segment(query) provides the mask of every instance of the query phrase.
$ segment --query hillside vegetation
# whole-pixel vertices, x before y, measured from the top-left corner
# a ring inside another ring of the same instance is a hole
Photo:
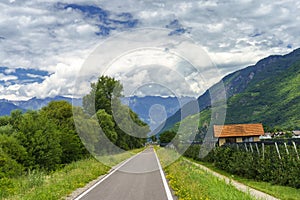
[[[288,129],[293,130],[300,129],[300,62],[298,62],[293,65],[281,73],[273,77],[269,77],[248,87],[244,92],[232,96],[228,101],[228,106],[227,110],[226,123],[241,123],[262,122],[264,125],[280,129]]]
[[[238,93],[231,95],[227,100],[227,106],[225,124],[242,123],[263,123],[266,131],[283,130],[296,130],[300,129],[300,61],[295,62],[288,67],[287,68],[283,61],[276,64],[272,63],[267,67],[267,62],[265,66],[270,72],[264,76],[261,73],[254,81],[254,76],[245,88]],[[189,116],[180,122],[178,122],[168,129],[176,132],[181,123],[188,127],[188,124],[194,122],[191,120],[198,116],[199,124],[199,129],[208,126],[212,118],[217,116],[211,116],[211,108],[209,106],[198,114]],[[225,85],[232,84],[232,80],[242,77],[243,70],[236,72],[226,78]],[[245,69],[250,73],[249,69]],[[287,58],[283,58],[285,61]]]
[[[287,129],[300,129],[299,115],[300,81],[299,74],[300,48],[288,54],[283,56],[270,56],[261,60],[254,65],[237,71],[224,77],[221,81],[213,86],[198,98],[199,110],[204,112],[200,112],[200,116],[206,115],[211,106],[211,102],[210,93],[214,94],[214,101],[221,101],[225,91],[227,99],[227,107],[226,123],[241,123],[262,122],[263,124],[272,128]],[[177,124],[181,119],[193,115],[197,109],[193,109],[188,102],[182,109],[178,111],[166,121],[164,125],[160,126],[161,131],[156,131],[160,133],[166,130],[171,129],[176,130]],[[210,123],[210,115],[205,119],[200,119],[206,123]],[[181,110],[185,110],[185,116],[181,116]],[[221,89],[225,87],[226,90]],[[221,87],[223,83],[224,87]]]

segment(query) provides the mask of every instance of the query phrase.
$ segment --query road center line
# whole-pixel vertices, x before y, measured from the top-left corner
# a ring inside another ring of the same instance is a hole
[[[173,200],[173,196],[172,195],[166,179],[163,171],[159,160],[155,150],[153,148],[157,162],[160,172],[163,183],[167,197],[168,200]]]
[[[143,152],[145,152],[143,151],[141,152],[140,152],[137,154],[131,157],[125,161],[120,165],[108,174],[103,178],[97,182],[91,187],[82,193],[73,200],[79,200],[92,190],[100,184],[114,173],[123,166],[131,160],[136,157]]]

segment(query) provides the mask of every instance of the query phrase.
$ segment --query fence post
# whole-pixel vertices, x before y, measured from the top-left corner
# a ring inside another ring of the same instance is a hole
[[[259,156],[260,154],[257,143],[255,143],[256,149]]]
[[[277,151],[279,159],[281,159],[281,157],[277,143],[276,141],[275,143],[276,151]]]
[[[245,148],[248,153],[248,149],[246,143],[244,143]]]
[[[262,155],[264,161],[265,148],[264,150],[264,143],[262,143]]]
[[[287,155],[289,155],[289,153],[286,142],[284,142],[284,144],[286,151]]]
[[[298,161],[299,160],[299,156],[296,145],[294,141],[292,141],[294,147],[297,157]]]
[[[251,152],[253,153],[253,150],[252,145],[253,144],[249,143]]]

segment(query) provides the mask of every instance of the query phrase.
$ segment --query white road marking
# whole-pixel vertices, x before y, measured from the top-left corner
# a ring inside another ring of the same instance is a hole
[[[131,160],[143,152],[143,151],[131,157],[124,162],[108,174],[102,179],[100,180],[87,190],[86,191],[82,193],[73,200],[79,200],[92,190],[100,184],[114,173],[123,166]]]
[[[163,171],[159,160],[155,150],[154,151],[156,158],[159,168],[161,176],[165,190],[168,200],[173,200],[173,196],[172,195],[166,179]]]

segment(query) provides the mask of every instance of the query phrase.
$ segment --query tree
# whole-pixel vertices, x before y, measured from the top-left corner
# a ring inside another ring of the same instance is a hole
[[[159,136],[160,143],[167,143],[171,142],[172,139],[176,136],[176,132],[170,131],[166,131],[161,134]]]
[[[66,128],[69,129],[74,129],[75,127],[73,119],[72,105],[66,101],[52,101],[46,106],[41,109],[41,114],[44,115],[50,120],[54,121],[54,123],[58,125],[62,129]]]
[[[8,116],[1,116],[0,119],[0,126],[4,126],[9,124],[10,122],[10,117]]]
[[[0,134],[9,135],[13,134],[15,130],[13,128],[9,123],[8,125],[0,126]]]
[[[17,162],[17,161],[13,159],[6,153],[0,148],[0,180],[5,177],[14,177],[19,176],[22,174],[23,166]]]
[[[100,125],[103,130],[109,139],[118,146],[126,150],[143,146],[146,140],[147,135],[146,135],[149,131],[149,127],[143,122],[139,119],[137,114],[132,111],[129,107],[121,104],[120,97],[123,97],[122,93],[123,87],[121,83],[117,80],[113,78],[106,76],[101,76],[96,83],[91,83],[91,89],[90,93],[83,98],[83,107],[85,112],[91,116],[96,114]],[[101,144],[101,141],[98,142]]]
[[[83,107],[86,112],[91,115],[95,114],[98,110],[103,109],[104,109],[106,113],[112,115],[112,101],[117,100],[121,97],[122,97],[122,93],[123,87],[120,82],[116,80],[113,78],[106,76],[102,76],[98,79],[97,83],[92,83],[91,86],[91,92],[83,98]]]
[[[100,126],[105,134],[111,142],[115,143],[117,140],[118,136],[114,129],[115,125],[114,121],[112,116],[106,113],[104,109],[101,109],[97,111],[97,116],[99,123]]]
[[[11,113],[11,115],[10,120],[11,120],[10,124],[16,129],[18,129],[17,125],[19,124],[22,118],[22,111],[20,110],[13,110]]]
[[[153,141],[151,142],[156,142],[157,140],[157,139],[156,135],[153,135],[149,138]]]
[[[76,123],[76,130],[82,141],[87,150],[93,153],[95,153],[97,145],[99,144],[99,139],[100,141],[99,134],[99,130],[98,126],[99,126],[98,122],[95,116],[91,118],[90,116],[85,113],[81,107],[75,107],[73,108],[74,116],[74,120]]]
[[[51,101],[47,106],[43,107],[40,113],[49,120],[53,122],[56,126],[59,135],[60,145],[62,149],[62,153],[61,162],[65,164],[65,163],[69,163],[73,161],[78,160],[88,154],[77,133],[75,127],[73,116],[72,105],[65,101]]]
[[[0,149],[5,153],[11,158],[15,160],[20,163],[24,163],[24,162],[27,158],[27,154],[26,150],[19,142],[16,138],[12,136],[4,135],[0,134]]]
[[[25,164],[27,168],[42,168],[50,170],[54,170],[61,162],[62,149],[60,143],[60,133],[56,126],[52,121],[47,119],[44,115],[40,115],[37,111],[31,111],[24,114],[21,119],[17,124],[18,130],[15,136],[26,149],[29,158]]]

